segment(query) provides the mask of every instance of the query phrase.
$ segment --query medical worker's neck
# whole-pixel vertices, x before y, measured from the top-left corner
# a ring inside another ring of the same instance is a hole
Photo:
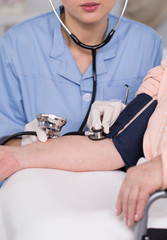
[[[82,42],[88,45],[95,45],[101,43],[104,39],[107,29],[108,23],[108,19],[106,16],[106,19],[104,19],[98,22],[90,24],[77,21],[76,20],[72,18],[66,19],[67,18],[62,19],[65,24],[70,31]],[[75,43],[74,42],[66,31],[62,28],[62,32],[66,43],[70,50],[81,73],[82,74],[84,74],[89,67],[92,61],[92,51],[82,48]]]
[[[93,23],[87,23],[76,21],[76,20],[72,18],[68,18],[68,15],[67,18],[65,16],[64,19],[65,24],[74,35],[76,35],[79,40],[84,43],[90,45],[95,45],[101,43],[104,39],[107,29],[108,25],[108,21],[107,17],[97,22]],[[68,37],[68,45],[76,45],[68,35],[67,33],[63,31],[63,35],[67,35],[65,36],[66,40]]]

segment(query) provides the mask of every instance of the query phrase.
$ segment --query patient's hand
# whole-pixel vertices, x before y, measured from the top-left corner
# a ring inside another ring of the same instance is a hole
[[[159,156],[154,159],[145,163],[142,164],[135,167],[130,168],[127,172],[126,176],[121,188],[118,198],[116,206],[116,213],[118,216],[122,213],[123,213],[125,222],[129,226],[133,226],[135,222],[136,221],[140,220],[143,216],[144,212],[144,209],[150,195],[151,194],[158,190],[161,190],[162,186],[162,179],[161,170],[162,172],[161,160],[160,156]]]
[[[17,171],[21,169],[20,168],[18,160],[16,158],[15,154],[18,148],[19,147],[6,147],[2,146],[4,147],[0,147],[0,182],[2,181]]]

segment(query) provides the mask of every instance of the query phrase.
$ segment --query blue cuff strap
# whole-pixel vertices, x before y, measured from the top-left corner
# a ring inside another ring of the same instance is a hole
[[[122,158],[125,163],[126,168],[133,167],[131,166],[137,165],[136,164],[139,159],[139,158],[144,156],[143,151],[143,137],[150,117],[154,111],[156,107],[157,103],[156,99],[124,130],[118,135],[117,134],[120,130],[124,128],[124,127],[146,104],[152,100],[152,97],[144,93],[138,95],[133,101],[128,104],[126,108],[122,111],[120,115],[116,121],[110,129],[110,133],[105,136],[112,139],[115,146],[120,154]]]

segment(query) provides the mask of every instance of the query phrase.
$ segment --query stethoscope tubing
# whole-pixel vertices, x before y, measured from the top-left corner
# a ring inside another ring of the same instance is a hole
[[[52,0],[49,0],[49,1],[54,12],[59,21],[63,27],[77,45],[81,47],[92,51],[92,57],[93,65],[92,63],[93,75],[93,91],[92,95],[91,102],[86,115],[78,131],[78,132],[64,134],[67,135],[84,135],[83,129],[86,124],[90,111],[92,103],[94,102],[96,97],[97,81],[96,59],[96,51],[106,45],[112,38],[123,16],[127,6],[128,2],[128,0],[125,0],[125,3],[123,9],[119,18],[115,26],[109,33],[105,39],[104,41],[99,44],[95,45],[87,45],[83,43],[72,33],[70,31],[65,25],[62,21],[57,12],[52,2]],[[13,135],[1,142],[1,145],[4,145],[9,141],[13,139],[15,139],[21,136],[28,135],[32,135],[37,136],[36,132],[32,131],[26,131],[24,132],[20,132]]]
[[[85,126],[90,112],[92,103],[94,102],[96,97],[97,83],[97,77],[96,62],[96,50],[92,50],[92,55],[93,65],[92,70],[93,68],[93,90],[92,95],[91,102],[89,106],[88,110],[82,123],[78,131],[81,132],[79,131],[83,131],[83,129]]]
[[[58,14],[52,2],[52,0],[49,0],[49,1],[54,12],[57,18],[61,24],[62,26],[70,36],[72,39],[78,46],[92,51],[92,55],[93,67],[92,65],[93,73],[93,89],[91,101],[87,112],[85,117],[78,131],[82,131],[86,124],[91,108],[92,103],[94,102],[96,97],[97,82],[97,78],[96,61],[96,51],[106,45],[112,38],[123,16],[127,6],[128,2],[128,0],[125,0],[125,3],[123,9],[117,22],[114,27],[109,33],[105,39],[104,41],[99,44],[95,45],[88,45],[83,43],[72,33],[70,31],[65,25]]]
[[[62,26],[70,36],[72,39],[78,46],[92,51],[92,55],[93,67],[92,65],[93,73],[93,91],[91,101],[88,110],[84,119],[78,131],[82,131],[86,124],[90,111],[92,103],[94,102],[96,97],[97,81],[96,61],[96,51],[101,48],[105,46],[112,38],[123,16],[125,12],[128,2],[128,0],[125,0],[125,3],[123,9],[119,18],[115,26],[109,33],[105,39],[104,41],[99,44],[95,45],[88,45],[83,43],[72,33],[70,31],[65,25],[59,16],[52,2],[52,0],[49,0],[50,3],[53,10],[55,14]]]
[[[5,139],[1,141],[0,145],[4,145],[11,140],[16,139],[17,139],[22,136],[27,136],[27,135],[31,136],[29,135],[33,136],[37,136],[37,133],[34,131],[26,131],[22,132],[19,132],[8,137],[5,137]]]
[[[49,0],[49,1],[54,12],[59,21],[63,27],[69,35],[73,35],[70,31],[65,25],[58,14],[53,4],[52,0]],[[125,12],[128,2],[128,0],[125,0],[125,3],[122,11],[118,20],[113,29],[115,31],[117,28]],[[89,47],[94,47],[102,44],[97,44],[99,45],[91,46],[87,45]],[[105,41],[104,39],[103,43]],[[85,45],[87,44],[83,44]]]

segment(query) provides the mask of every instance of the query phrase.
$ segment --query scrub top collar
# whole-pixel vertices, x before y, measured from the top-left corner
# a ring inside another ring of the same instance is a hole
[[[55,15],[55,23],[54,28],[53,39],[50,53],[50,57],[54,58],[60,61],[61,62],[61,66],[58,71],[60,71],[58,73],[68,79],[79,84],[80,84],[79,79],[82,77],[83,80],[88,78],[93,77],[92,67],[92,63],[83,75],[81,74],[80,70],[76,71],[74,76],[74,71],[71,71],[71,66],[69,66],[71,61],[75,61],[72,59],[72,55],[70,51],[66,45],[65,41],[63,37],[61,29],[61,25]],[[105,60],[114,58],[116,55],[116,51],[114,46],[113,48],[113,46],[115,35],[114,35],[110,42],[98,51],[97,56],[97,61],[96,59],[97,65],[97,76],[103,74],[107,72],[107,69],[105,65]],[[108,34],[111,29],[115,26],[116,20],[115,18],[109,17],[108,20],[108,27],[106,35]],[[60,17],[60,14],[63,10],[63,6],[60,6],[57,10],[57,11]],[[73,62],[73,64],[77,64],[75,63]],[[70,62],[69,60],[70,57]]]
[[[62,60],[62,56],[64,52],[65,48],[65,43],[62,33],[61,29],[61,25],[56,16],[54,16],[55,18],[55,23],[54,28],[53,39],[51,49],[50,56],[54,58]],[[61,11],[62,13],[63,7],[64,6],[60,6],[57,10],[58,15],[60,16]]]

